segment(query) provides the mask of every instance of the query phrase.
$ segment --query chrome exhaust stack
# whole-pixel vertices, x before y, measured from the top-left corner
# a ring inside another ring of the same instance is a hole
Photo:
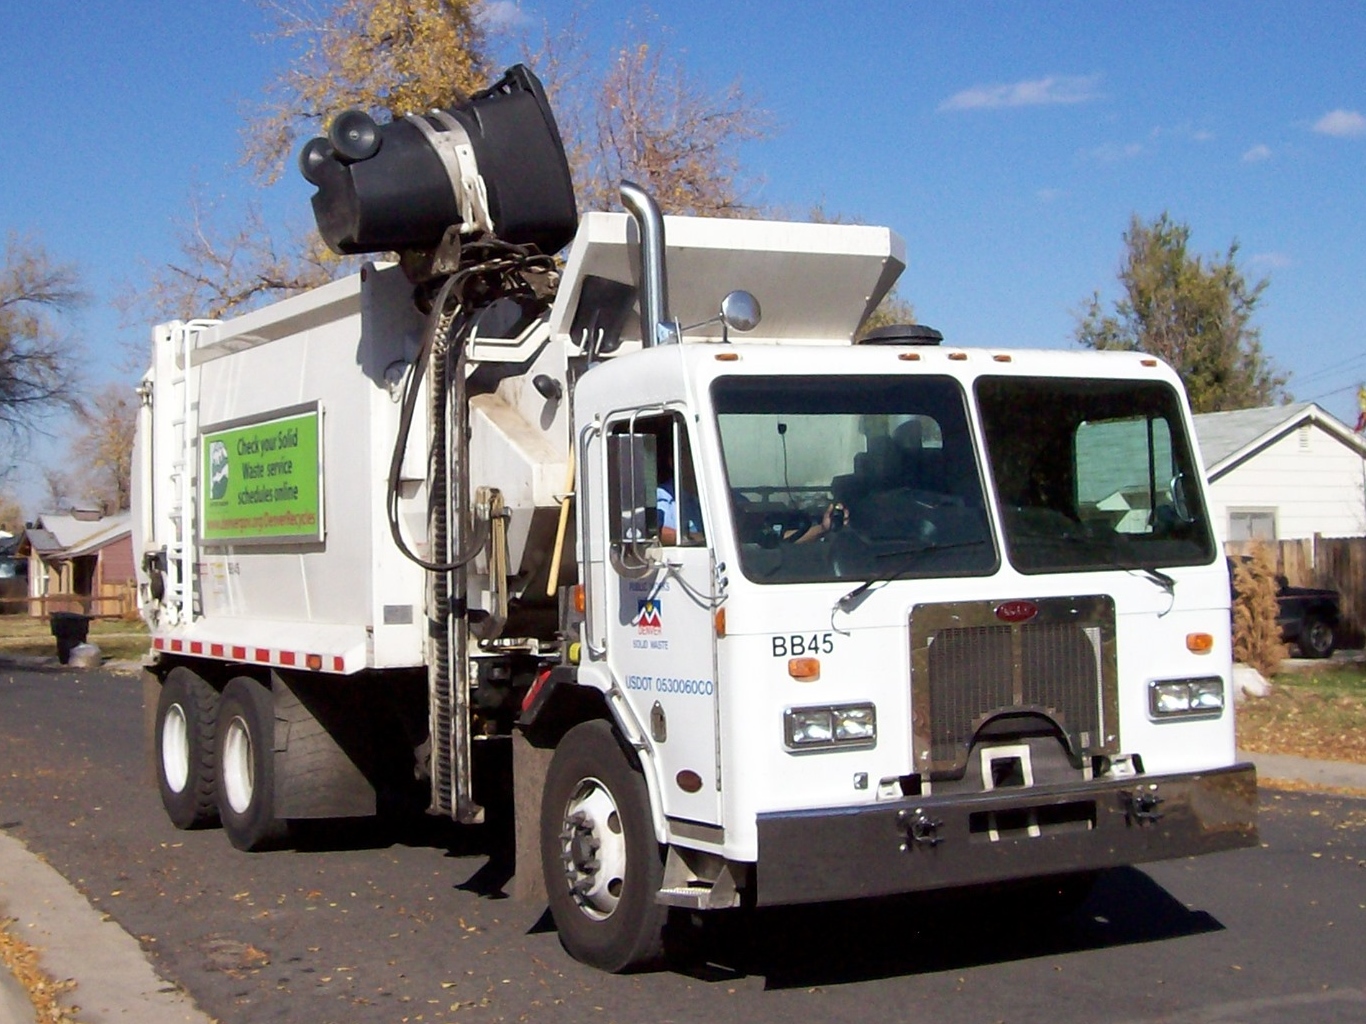
[[[656,202],[643,188],[632,182],[623,180],[620,187],[621,202],[637,224],[641,242],[641,280],[640,307],[643,347],[675,343],[679,340],[678,326],[669,315],[664,259],[665,239],[663,217]]]

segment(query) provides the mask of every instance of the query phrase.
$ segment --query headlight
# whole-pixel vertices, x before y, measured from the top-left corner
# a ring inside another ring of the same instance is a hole
[[[874,704],[854,704],[849,705],[791,708],[784,712],[784,733],[788,750],[800,750],[827,747],[868,746],[876,743],[876,720]]]
[[[1224,682],[1219,676],[1193,679],[1151,681],[1150,686],[1150,712],[1154,718],[1163,719],[1181,717],[1218,717],[1224,709]]]

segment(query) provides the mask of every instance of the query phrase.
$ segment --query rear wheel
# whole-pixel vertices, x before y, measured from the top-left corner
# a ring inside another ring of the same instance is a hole
[[[247,851],[261,850],[277,844],[286,834],[286,823],[274,815],[274,713],[272,692],[257,680],[238,676],[223,691],[217,721],[217,804],[222,824],[233,847]]]
[[[654,835],[648,793],[643,774],[630,763],[607,721],[590,721],[570,729],[556,749],[546,778],[541,821],[541,853],[549,904],[562,944],[575,959],[607,971],[620,972],[651,966],[663,956],[663,932],[669,909],[654,900],[663,878],[663,855]]]
[[[217,825],[218,813],[215,797],[215,728],[220,696],[211,685],[188,668],[182,666],[172,670],[163,682],[157,704],[154,741],[159,788],[163,805],[172,823],[183,830]]]
[[[1309,658],[1326,658],[1332,655],[1335,645],[1335,635],[1333,626],[1322,618],[1310,617],[1303,624],[1298,644],[1304,657]]]

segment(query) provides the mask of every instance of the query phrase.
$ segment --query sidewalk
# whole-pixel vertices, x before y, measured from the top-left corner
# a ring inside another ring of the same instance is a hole
[[[64,1004],[78,1004],[81,1024],[212,1024],[185,993],[157,976],[137,941],[97,911],[56,871],[30,852],[19,841],[0,831],[0,919],[15,918],[12,933],[40,951],[43,968],[56,980],[74,979],[77,985]],[[1239,753],[1239,759],[1256,763],[1260,782],[1283,781],[1315,788],[1353,790],[1366,796],[1366,765],[1316,761],[1280,755]],[[35,1014],[24,990],[8,971],[0,967],[0,1024],[35,1024]]]
[[[210,1018],[197,1009],[190,997],[158,976],[136,940],[115,923],[96,911],[65,878],[9,835],[0,830],[0,919],[15,918],[10,932],[39,952],[43,969],[56,981],[75,979],[77,987],[62,1000],[64,1006],[79,1006],[78,1019],[84,1024],[211,1024]],[[0,1024],[31,1024],[37,1018],[24,990],[9,971],[0,966]]]

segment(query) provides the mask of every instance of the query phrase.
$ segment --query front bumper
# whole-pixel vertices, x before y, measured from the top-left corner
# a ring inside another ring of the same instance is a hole
[[[1195,773],[994,790],[966,795],[914,797],[866,806],[761,814],[758,819],[758,860],[755,872],[757,904],[776,905],[870,897],[1105,868],[1256,845],[1256,772],[1250,763]]]

